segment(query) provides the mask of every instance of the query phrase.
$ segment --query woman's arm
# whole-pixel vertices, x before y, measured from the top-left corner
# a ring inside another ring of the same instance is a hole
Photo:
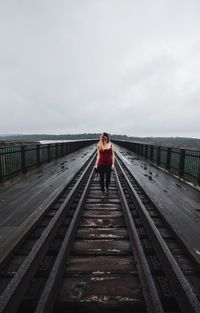
[[[115,162],[115,156],[114,147],[112,144],[112,170],[114,168]]]
[[[97,146],[97,157],[95,165],[97,168],[98,164],[99,158],[100,157],[99,148],[99,143]]]

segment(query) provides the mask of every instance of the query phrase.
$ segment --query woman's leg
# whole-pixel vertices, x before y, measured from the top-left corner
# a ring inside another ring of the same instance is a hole
[[[105,170],[104,166],[100,166],[99,168],[100,182],[100,186],[102,191],[105,191],[104,184],[104,178]]]
[[[106,169],[106,189],[108,190],[110,182],[111,172],[111,166],[107,166]]]

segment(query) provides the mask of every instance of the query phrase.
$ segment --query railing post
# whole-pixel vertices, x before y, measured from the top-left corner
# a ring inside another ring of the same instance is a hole
[[[142,146],[143,145],[139,144],[139,155],[142,155]]]
[[[48,144],[48,149],[47,147],[48,151],[48,162],[51,162],[51,144]]]
[[[67,155],[67,150],[68,152],[67,147],[67,142],[64,143],[65,149],[65,155]]]
[[[180,149],[180,154],[179,169],[179,176],[183,177],[184,176],[184,172],[185,158],[185,149]]]
[[[140,155],[143,156],[143,146],[144,145],[140,144]]]
[[[148,145],[146,143],[145,148],[145,157],[147,160],[148,156]]]
[[[63,158],[64,154],[64,143],[61,143],[61,155]]]
[[[129,146],[127,148],[128,150],[130,145],[130,150],[135,153],[136,152],[135,147],[135,143],[129,143]]]
[[[153,145],[151,145],[150,148],[150,159],[153,163]]]
[[[139,144],[137,142],[136,147],[136,152],[138,156],[139,153]]]
[[[40,167],[41,165],[41,145],[39,144],[38,143],[36,147],[37,155],[37,166]]]
[[[167,156],[166,169],[169,170],[170,170],[171,164],[171,149],[169,146],[167,149]]]
[[[67,141],[66,143],[66,155],[70,154],[69,153],[69,145]]]
[[[159,167],[160,163],[161,152],[161,148],[159,145],[157,148],[157,164]]]
[[[200,165],[199,167],[198,180],[197,182],[199,186],[200,184]]]
[[[21,163],[22,173],[26,173],[27,172],[26,161],[26,146],[24,145],[22,146],[21,147]]]
[[[55,147],[55,159],[59,158],[58,157],[58,144],[56,142]]]
[[[0,183],[3,183],[3,164],[2,160],[3,156],[3,152],[1,148],[0,149]]]

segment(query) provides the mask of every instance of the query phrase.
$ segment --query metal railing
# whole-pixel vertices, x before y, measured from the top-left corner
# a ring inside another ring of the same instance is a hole
[[[57,143],[43,144],[36,143],[30,144],[22,144],[24,145],[17,144],[0,146],[0,184],[5,182],[12,178],[19,176],[19,175],[27,173],[30,169],[38,167],[53,160],[57,159],[75,151],[92,144],[96,142],[96,140],[83,140],[79,141],[74,141]]]
[[[197,185],[200,185],[200,149],[196,150],[181,148],[165,146],[148,144],[132,142],[113,140],[119,145],[132,151],[136,154],[139,155],[161,167],[167,170],[171,173]]]

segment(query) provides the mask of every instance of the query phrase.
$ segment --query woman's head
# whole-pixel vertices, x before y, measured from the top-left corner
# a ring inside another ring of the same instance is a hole
[[[108,142],[110,141],[110,139],[108,133],[104,132],[103,132],[100,137],[100,139],[102,142],[106,142],[104,141]]]

